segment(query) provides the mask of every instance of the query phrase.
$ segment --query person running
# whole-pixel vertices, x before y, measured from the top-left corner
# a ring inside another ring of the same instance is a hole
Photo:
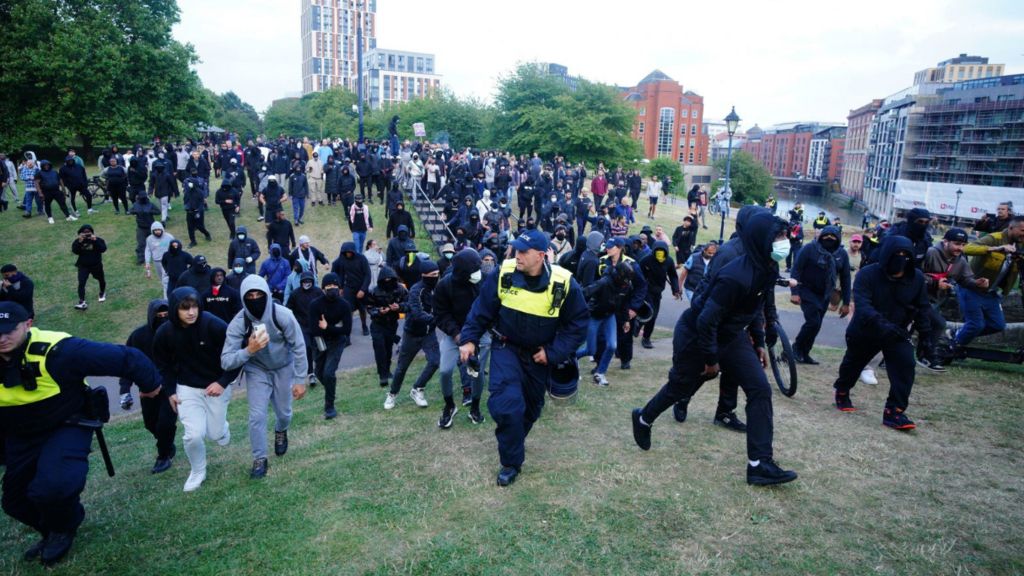
[[[480,410],[483,382],[482,374],[478,372],[477,376],[471,376],[465,363],[459,363],[460,334],[471,308],[479,293],[479,282],[483,279],[482,258],[474,249],[464,249],[454,255],[449,270],[439,281],[433,292],[433,312],[436,325],[440,332],[437,334],[440,354],[440,382],[446,410],[442,415],[442,419],[451,419],[457,411],[453,396],[453,373],[458,366],[463,393],[463,406],[469,398],[471,420],[475,423],[483,423]],[[481,336],[479,357],[484,358],[489,355],[491,336],[489,332]]]
[[[371,321],[370,329],[376,366],[381,388],[388,387],[391,376],[391,367],[392,357],[397,339],[397,332],[399,316],[407,311],[408,290],[398,282],[397,274],[389,267],[384,267],[380,273],[376,287],[369,295],[367,306]]]
[[[157,331],[153,341],[154,360],[167,390],[170,405],[180,420],[184,429],[183,445],[192,469],[184,485],[184,492],[196,491],[206,479],[207,467],[205,439],[213,440],[222,447],[228,445],[231,437],[227,414],[231,394],[230,385],[237,380],[240,369],[224,370],[221,365],[221,354],[226,339],[227,326],[223,321],[209,313],[201,310],[200,296],[192,287],[180,287],[172,291],[168,303],[170,321],[163,324]]]
[[[439,280],[439,270],[437,264],[430,260],[422,260],[420,266],[422,275],[420,280],[410,288],[408,299],[408,307],[409,311],[404,324],[403,336],[398,353],[397,367],[384,403],[384,410],[390,410],[394,407],[405,377],[411,363],[422,349],[426,358],[426,364],[420,373],[409,395],[419,407],[428,407],[424,389],[439,367],[440,361],[440,353],[435,329],[436,325],[433,313],[433,292]]]
[[[258,276],[250,276],[242,284],[243,307],[229,323],[221,356],[221,365],[224,370],[241,369],[245,379],[249,409],[249,431],[253,460],[250,478],[260,479],[266,476],[269,466],[267,455],[267,433],[268,403],[272,404],[275,414],[274,452],[276,456],[283,456],[288,450],[288,430],[292,417],[292,401],[300,399],[305,395],[308,370],[304,340],[300,325],[290,310],[274,302],[266,282]]]
[[[359,311],[363,336],[369,336],[370,332],[366,319],[366,309],[372,274],[366,256],[356,251],[356,246],[354,242],[345,242],[341,245],[339,256],[332,262],[331,271],[339,277],[343,291],[343,296],[353,310]]]
[[[799,283],[791,291],[791,303],[799,305],[804,317],[804,322],[793,343],[793,357],[799,363],[813,365],[819,364],[810,354],[826,313],[830,306],[837,281],[841,287],[839,315],[843,319],[850,313],[851,283],[851,274],[848,256],[840,243],[841,233],[835,226],[825,225],[817,238],[803,247],[794,262],[791,277]]]
[[[313,300],[310,305],[309,315],[312,326],[312,334],[317,351],[315,358],[315,378],[324,386],[324,419],[330,420],[337,417],[337,411],[335,407],[337,380],[336,374],[344,348],[350,343],[353,310],[347,299],[342,298],[342,279],[336,274],[332,272],[324,275],[322,282],[323,295]]]
[[[317,382],[314,369],[314,358],[316,351],[312,335],[313,328],[316,324],[310,316],[311,303],[324,295],[322,289],[316,286],[316,279],[310,271],[300,273],[299,289],[292,291],[284,304],[292,311],[300,326],[305,344],[307,360],[309,384],[312,388]]]
[[[76,265],[78,272],[78,304],[74,307],[79,310],[84,311],[88,309],[85,297],[86,283],[90,275],[99,282],[99,291],[98,302],[106,302],[106,283],[102,259],[102,255],[107,249],[105,241],[101,238],[95,235],[93,227],[87,223],[79,228],[77,237],[72,244],[72,253],[77,256]]]

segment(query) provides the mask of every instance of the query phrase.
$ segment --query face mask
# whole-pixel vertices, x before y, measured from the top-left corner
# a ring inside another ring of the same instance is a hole
[[[886,267],[887,275],[894,276],[904,270],[911,259],[907,254],[897,254],[891,257]]]
[[[168,317],[166,316],[161,317],[157,315],[154,319],[154,329],[156,329],[160,327],[163,323],[167,321]]]
[[[180,245],[172,244],[169,248],[169,250],[172,254],[175,253],[179,252],[180,248]]]
[[[340,289],[335,287],[336,288],[327,288],[325,291],[325,296],[330,300],[337,300],[340,296]]]
[[[469,280],[471,284],[477,284],[482,278],[483,274],[481,270],[477,270],[469,276]]]
[[[361,201],[356,201],[356,206],[361,207],[363,206],[363,202]]]
[[[277,258],[281,256],[281,250],[276,248],[271,250],[271,256]]]
[[[247,298],[243,298],[243,302],[246,309],[253,318],[261,319],[267,306],[267,298],[265,294],[260,293],[259,297],[254,299]]]
[[[234,273],[239,275],[243,273],[244,271],[244,267],[234,267],[233,269]]]
[[[830,237],[823,239],[819,241],[823,248],[830,252],[834,251],[838,248],[839,244],[838,240]]]
[[[773,241],[771,257],[775,262],[783,262],[789,254],[790,250],[790,242],[786,239]]]
[[[238,234],[237,237],[240,240],[245,240],[246,238],[246,234]]]
[[[481,270],[483,274],[488,274],[494,270],[496,266],[495,262],[486,261],[481,263]]]
[[[664,252],[660,251],[656,251],[655,253],[655,257],[657,262],[661,263],[665,262],[666,258],[666,254]]]
[[[424,285],[432,289],[435,287],[438,282],[439,278],[435,276],[431,277],[423,276],[422,281]]]
[[[444,257],[449,260],[453,259],[454,253],[450,252],[446,252],[445,254],[444,252]]]
[[[560,240],[564,240],[566,236],[564,233],[560,233],[556,234],[556,238],[557,238]]]
[[[354,257],[354,253],[348,252],[345,253],[345,258],[347,259],[351,259]]]
[[[312,288],[313,284],[312,282],[303,282],[302,281],[301,286],[303,290],[309,290]]]

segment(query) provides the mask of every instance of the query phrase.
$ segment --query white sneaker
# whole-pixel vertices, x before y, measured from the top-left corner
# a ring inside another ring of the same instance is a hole
[[[869,367],[862,370],[860,374],[859,379],[862,383],[869,385],[877,385],[878,381],[872,368]]]
[[[88,214],[93,214],[97,212],[95,209],[91,208],[90,207],[87,211]]]
[[[79,219],[74,215],[69,215],[66,219],[66,221],[70,221],[71,222],[76,221]]]
[[[427,407],[428,403],[425,397],[423,390],[415,387],[410,390],[410,396],[417,406],[422,407]]]
[[[594,381],[597,386],[606,387],[609,385],[609,382],[604,374],[600,373],[594,373]]]
[[[207,476],[205,470],[198,472],[193,470],[190,474],[184,485],[184,492],[191,492],[197,490],[202,484]]]
[[[52,217],[48,217],[48,223],[52,225],[53,224],[55,223],[54,219]]]
[[[85,301],[81,301],[76,305],[74,307],[75,309],[82,310],[86,310],[88,309],[88,305]]]
[[[397,396],[394,394],[388,393],[384,402],[383,406],[385,410],[390,410],[394,408],[396,404],[396,400]]]
[[[105,302],[106,300],[106,298],[105,293],[101,293],[98,298],[98,301],[101,302]]]

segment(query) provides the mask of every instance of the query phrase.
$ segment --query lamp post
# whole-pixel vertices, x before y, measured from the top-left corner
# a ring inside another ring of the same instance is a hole
[[[958,188],[956,192],[956,199],[954,211],[953,226],[956,227],[958,222],[957,223],[958,217],[958,210],[960,199],[963,193],[962,189]]]
[[[724,223],[731,196],[731,157],[733,137],[738,127],[740,119],[736,113],[734,105],[731,111],[725,119],[728,135],[727,168],[726,167],[725,189],[720,196],[721,220],[719,242],[720,245],[724,240]]]
[[[362,11],[364,4],[361,0],[357,5],[357,73],[358,121],[358,142],[361,146],[364,140],[364,101],[362,68],[363,64],[362,16]]]

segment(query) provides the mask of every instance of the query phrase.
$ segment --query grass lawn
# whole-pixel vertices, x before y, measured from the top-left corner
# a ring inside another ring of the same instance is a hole
[[[612,387],[603,390],[584,383],[575,406],[549,406],[528,441],[526,465],[518,482],[508,490],[494,486],[497,463],[492,421],[475,428],[461,410],[451,431],[436,429],[440,403],[436,377],[427,390],[432,407],[420,410],[403,394],[395,411],[382,411],[383,394],[368,369],[347,373],[339,385],[341,418],[329,423],[320,419],[320,388],[297,404],[288,455],[272,459],[268,478],[250,482],[245,399],[235,398],[230,413],[234,439],[228,448],[210,447],[209,479],[197,493],[180,492],[189,467],[181,451],[171,472],[150,476],[154,443],[137,420],[123,420],[107,428],[119,476],[108,480],[96,455],[85,499],[88,515],[73,552],[59,571],[68,574],[789,574],[1007,574],[1024,572],[1019,432],[1024,404],[1021,371],[952,370],[945,376],[920,377],[909,411],[921,427],[908,435],[883,428],[879,420],[887,386],[858,386],[853,393],[860,412],[842,415],[831,407],[830,385],[841,351],[821,350],[822,366],[801,370],[801,388],[794,400],[775,395],[776,458],[802,475],[797,482],[772,489],[755,489],[744,484],[744,437],[710,425],[717,387],[712,381],[691,404],[689,421],[679,425],[666,413],[655,425],[653,450],[644,454],[632,442],[628,413],[652,395],[665,379],[668,340],[659,340],[656,351],[640,351],[632,372],[611,371]],[[18,558],[35,536],[6,518],[0,521],[0,572],[15,574],[41,574],[43,570]]]

